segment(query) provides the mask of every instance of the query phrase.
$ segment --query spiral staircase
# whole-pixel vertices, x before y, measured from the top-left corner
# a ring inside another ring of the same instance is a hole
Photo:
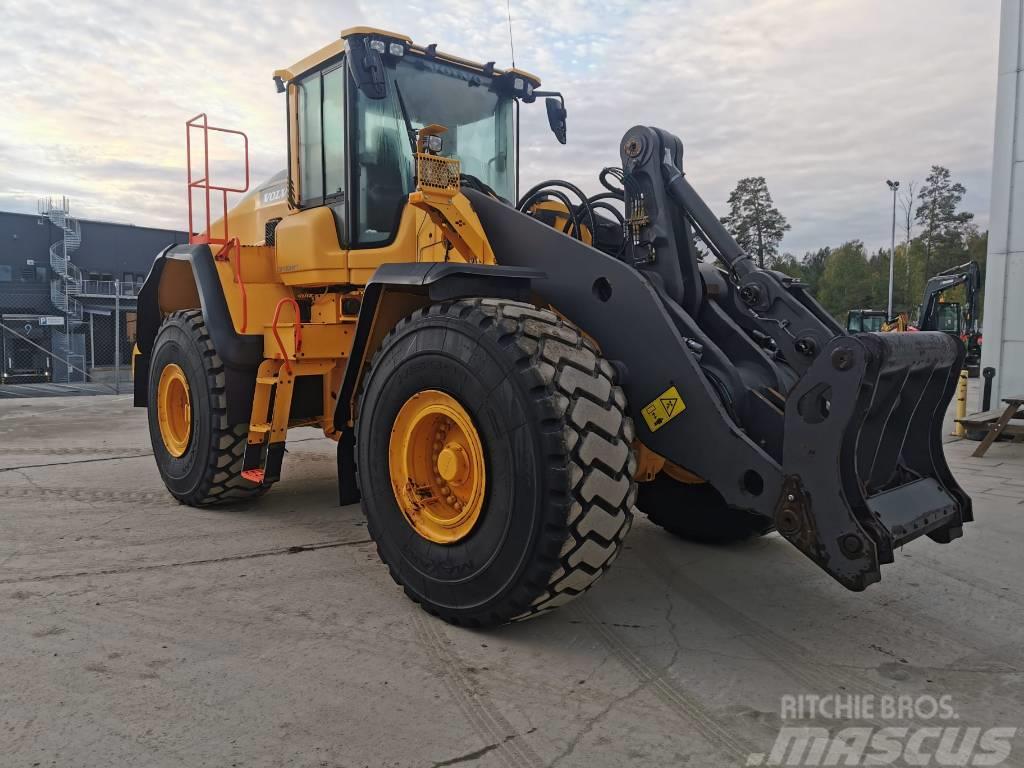
[[[51,270],[50,293],[51,303],[67,322],[63,331],[51,330],[51,351],[58,361],[71,363],[65,369],[66,380],[70,381],[74,377],[71,366],[84,365],[84,356],[77,352],[71,338],[75,333],[75,324],[83,321],[83,306],[77,298],[82,289],[82,276],[78,267],[71,262],[71,254],[81,246],[82,238],[79,221],[71,217],[68,197],[55,198],[45,198],[38,201],[38,213],[61,231],[62,237],[51,245],[49,251],[49,262]]]
[[[48,220],[62,232],[62,238],[51,245],[49,251],[49,261],[52,272],[51,287],[51,301],[56,309],[70,321],[81,321],[83,317],[82,304],[75,298],[81,291],[81,272],[71,261],[71,255],[82,243],[80,223],[69,215],[69,201],[65,196],[56,201],[52,198],[45,198],[39,201],[39,214]]]

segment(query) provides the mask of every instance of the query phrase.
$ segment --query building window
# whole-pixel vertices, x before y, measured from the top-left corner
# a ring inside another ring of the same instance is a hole
[[[9,265],[0,265],[0,282],[12,282],[12,267]]]

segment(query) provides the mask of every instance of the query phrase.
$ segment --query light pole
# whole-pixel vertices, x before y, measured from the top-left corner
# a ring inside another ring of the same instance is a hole
[[[888,294],[887,315],[888,320],[893,319],[893,300],[894,278],[895,244],[896,213],[897,193],[900,185],[900,181],[887,180],[887,184],[892,192],[893,196],[892,223],[892,233],[890,257]]]

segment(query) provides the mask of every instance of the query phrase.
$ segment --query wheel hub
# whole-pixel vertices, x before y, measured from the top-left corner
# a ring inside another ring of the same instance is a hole
[[[158,383],[157,404],[161,437],[164,447],[171,456],[178,458],[184,455],[190,442],[192,427],[190,392],[187,379],[183,370],[179,365],[173,363],[164,366]]]
[[[389,443],[389,474],[398,506],[409,523],[420,536],[435,543],[448,544],[462,540],[475,528],[481,514],[486,487],[486,472],[481,439],[468,413],[459,402],[448,394],[435,390],[425,390],[412,396],[401,408],[395,420]]]

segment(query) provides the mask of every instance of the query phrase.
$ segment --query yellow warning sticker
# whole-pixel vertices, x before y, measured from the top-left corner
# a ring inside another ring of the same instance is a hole
[[[643,416],[651,432],[656,431],[685,410],[686,406],[676,387],[672,386],[643,408]]]

